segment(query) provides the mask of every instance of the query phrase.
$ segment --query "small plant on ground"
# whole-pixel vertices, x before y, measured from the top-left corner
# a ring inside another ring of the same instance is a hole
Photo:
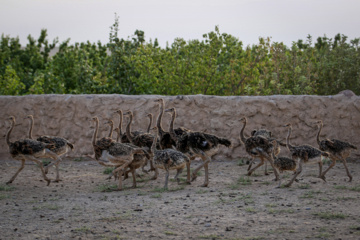
[[[238,166],[244,166],[246,164],[247,160],[243,158],[242,158],[238,160],[237,163]]]
[[[51,163],[51,160],[47,159],[46,159],[42,160],[42,162],[43,166],[47,166],[48,165]]]
[[[300,189],[309,189],[310,188],[310,184],[302,184],[297,187]]]
[[[104,169],[103,174],[104,174],[108,175],[112,173],[115,168],[116,167],[108,167]]]
[[[0,185],[0,191],[11,191],[15,190],[15,187],[6,185]]]
[[[149,197],[154,198],[160,198],[163,196],[159,193],[157,194],[152,195]]]
[[[319,213],[314,213],[314,215],[320,217],[322,219],[326,219],[330,220],[335,219],[345,219],[347,216],[346,215],[341,213],[325,212],[317,212]]]
[[[99,186],[98,186],[97,190],[101,192],[110,192],[115,190],[119,187],[115,184],[103,184]]]

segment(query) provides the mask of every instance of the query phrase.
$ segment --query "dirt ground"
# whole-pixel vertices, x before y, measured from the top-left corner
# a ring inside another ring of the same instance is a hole
[[[208,188],[199,187],[204,181],[204,172],[190,185],[178,185],[173,181],[169,181],[169,191],[163,191],[164,173],[161,169],[158,180],[149,180],[152,174],[142,176],[136,189],[131,189],[132,179],[127,179],[124,183],[125,189],[121,191],[108,191],[118,184],[113,179],[107,180],[106,169],[91,159],[66,159],[60,164],[63,181],[59,183],[53,182],[48,187],[41,176],[40,169],[32,163],[27,163],[24,169],[10,186],[5,184],[21,165],[17,161],[2,158],[0,162],[0,203],[1,207],[0,224],[0,239],[249,239],[360,239],[360,176],[360,163],[352,162],[348,164],[354,179],[349,184],[343,165],[339,162],[327,175],[327,183],[317,178],[318,168],[316,164],[305,165],[305,171],[299,182],[295,182],[290,188],[277,188],[277,183],[273,181],[274,175],[265,176],[263,168],[258,169],[253,176],[247,177],[245,159],[230,161],[215,161],[210,163],[210,184]],[[288,181],[292,173],[281,174],[283,184]],[[55,179],[55,169],[51,167],[48,177]],[[192,169],[199,165],[200,161],[193,161]],[[176,174],[172,171],[171,178]]]

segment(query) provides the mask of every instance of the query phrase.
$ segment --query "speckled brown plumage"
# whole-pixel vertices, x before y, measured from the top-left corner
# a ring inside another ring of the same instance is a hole
[[[261,166],[267,161],[270,163],[274,170],[275,180],[279,179],[278,173],[273,165],[272,152],[275,151],[277,155],[280,151],[279,144],[274,145],[270,140],[271,132],[267,130],[258,130],[252,131],[252,136],[248,138],[245,137],[244,132],[245,126],[246,128],[247,121],[246,117],[242,117],[240,120],[243,124],[243,125],[240,131],[239,138],[242,144],[244,144],[246,152],[250,155],[252,159],[250,164],[248,168],[247,176],[251,176],[254,171]],[[251,169],[252,163],[256,157],[260,159],[260,163]],[[265,173],[267,176],[267,168],[265,164]]]
[[[128,116],[129,118],[129,120],[126,129],[126,134],[131,143],[139,147],[145,147],[150,150],[154,137],[153,135],[149,133],[145,133],[136,135],[136,136],[132,134],[131,129],[131,124],[133,119],[133,115],[131,111],[128,111],[124,113],[124,116]]]
[[[52,144],[53,146],[54,147],[48,149],[50,150],[59,156],[61,156],[67,153],[68,151],[73,150],[74,146],[74,145],[64,138],[56,136],[48,136],[44,135],[44,136],[37,137],[36,140],[47,144]],[[61,160],[62,160],[63,159],[59,158],[60,160],[58,161],[52,162],[48,165],[47,165],[45,169],[45,173],[47,173],[49,168],[53,165],[55,165],[56,169],[56,182],[60,181],[59,165]],[[27,115],[25,118],[29,119],[30,121],[29,135],[29,139],[33,139],[32,134],[33,127],[34,123],[34,119],[32,115]]]
[[[162,125],[162,117],[164,113],[164,100],[161,98],[157,99],[156,98],[155,102],[159,103],[159,114],[157,120],[157,124],[159,140],[159,144],[161,149],[171,148],[176,146],[176,145],[175,141],[171,138],[170,133],[163,130]],[[174,129],[176,135],[180,136],[181,135],[185,132],[187,132],[191,131],[183,127],[181,127],[179,128]]]
[[[118,126],[120,134],[120,142],[123,143],[130,143],[130,141],[127,136],[125,131],[125,133],[122,132],[123,113],[122,110],[118,110],[114,113],[117,113],[119,116],[119,126]],[[133,131],[130,133],[134,136],[137,136],[138,134],[142,134],[145,132],[138,130],[140,131]]]
[[[320,140],[320,134],[323,127],[323,122],[320,120],[316,122],[318,126],[319,130],[317,136],[317,142],[319,146],[320,150],[328,152],[330,154],[330,158],[332,162],[328,168],[322,173],[322,177],[324,180],[326,174],[331,168],[335,166],[336,162],[336,160],[338,160],[342,161],[344,166],[350,182],[352,181],[352,176],[349,171],[347,165],[346,158],[350,155],[352,150],[356,150],[358,148],[352,144],[348,142],[342,141],[337,139],[333,139],[329,140],[329,139]]]
[[[108,145],[105,144],[98,147],[96,139],[99,126],[99,121],[97,117],[93,117],[93,120],[96,124],[94,133],[92,141],[95,153],[95,158],[98,162],[100,164],[104,166],[112,166],[117,168],[111,174],[116,176],[117,174],[121,175],[132,162],[135,154],[142,154],[146,152],[144,149],[139,148],[135,148],[129,145],[120,143],[113,141]],[[122,177],[119,177],[118,190],[122,190]],[[103,162],[104,159],[108,162]]]
[[[309,145],[306,145],[294,146],[290,144],[290,137],[292,130],[292,126],[290,123],[283,126],[288,128],[288,134],[286,139],[286,143],[287,147],[291,153],[293,159],[298,161],[298,168],[294,176],[289,182],[289,183],[284,186],[289,187],[290,187],[293,182],[300,173],[301,173],[302,169],[302,165],[307,162],[311,159],[316,158],[322,156],[328,157],[330,155],[329,154]],[[319,177],[323,179],[324,180],[322,177],[322,162],[321,158],[317,161],[319,165]]]
[[[167,148],[169,149],[156,150],[156,141],[158,136],[157,127],[154,127],[153,130],[155,130],[155,140],[152,145],[151,149],[151,153],[153,164],[155,168],[155,174],[153,179],[156,179],[158,175],[158,168],[162,169],[166,171],[166,175],[165,180],[164,189],[168,189],[168,184],[169,170],[177,170],[177,175],[173,178],[179,182],[178,176],[186,166],[187,168],[187,182],[190,183],[190,158],[183,153],[173,149]]]
[[[143,172],[147,173],[144,168],[147,164],[147,163],[150,158],[150,156],[146,153],[142,153],[144,154],[136,154],[134,155],[134,159],[130,165],[128,166],[129,170],[127,170],[124,174],[124,180],[128,178],[128,173],[130,172],[132,173],[133,181],[133,188],[137,187],[136,186],[136,169],[140,168],[141,167]],[[116,128],[115,131],[118,135],[117,138],[117,142],[119,142],[119,132],[120,132],[118,128]],[[130,143],[124,143],[122,144],[128,145],[134,148],[138,147]]]
[[[172,115],[170,124],[169,131],[171,137],[176,143],[176,149],[181,152],[187,154],[191,158],[197,156],[201,158],[203,162],[200,166],[193,171],[192,176],[192,182],[197,178],[197,173],[203,166],[205,170],[205,179],[203,187],[207,187],[209,183],[208,174],[208,164],[211,160],[212,156],[217,153],[220,145],[223,145],[227,147],[231,147],[231,141],[225,138],[218,137],[214,135],[201,132],[196,132],[190,131],[185,133],[181,135],[176,135],[174,128],[174,123],[176,116],[176,112],[175,108],[172,108],[164,110]]]
[[[296,161],[293,159],[286,157],[276,157],[275,155],[274,160],[274,165],[279,171],[281,174],[284,171],[296,171]]]
[[[6,142],[9,148],[9,152],[14,160],[18,160],[22,161],[21,166],[18,170],[7,183],[8,184],[12,183],[20,172],[21,172],[24,167],[26,159],[34,162],[40,167],[44,180],[47,181],[47,185],[51,184],[50,183],[50,179],[47,178],[42,162],[37,158],[51,158],[57,161],[59,160],[59,157],[54,153],[49,150],[49,149],[54,147],[54,144],[49,144],[30,139],[21,139],[17,141],[13,142],[10,141],[10,135],[15,125],[15,118],[12,116],[8,118],[11,122],[11,126],[8,131],[6,135]]]

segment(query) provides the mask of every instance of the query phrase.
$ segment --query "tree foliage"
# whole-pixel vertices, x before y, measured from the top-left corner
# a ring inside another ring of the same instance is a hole
[[[337,34],[334,38],[320,37],[314,43],[310,35],[304,40],[294,41],[290,47],[280,42],[272,42],[270,38],[259,38],[259,43],[245,47],[241,41],[229,34],[220,32],[218,27],[213,31],[203,35],[203,39],[187,41],[181,38],[176,38],[171,45],[161,48],[156,40],[146,43],[144,31],[136,30],[131,38],[125,39],[119,38],[119,24],[117,16],[115,22],[110,28],[109,43],[105,45],[99,43],[77,43],[70,45],[70,39],[60,43],[56,39],[50,44],[47,38],[47,29],[42,29],[38,40],[29,35],[27,45],[22,47],[18,39],[2,35],[0,42],[0,94],[7,95],[40,94],[83,94],[88,93],[151,94],[172,95],[185,94],[235,95],[311,94],[326,95],[335,94],[344,89],[349,89],[360,95],[360,61],[359,38],[349,41],[345,35]],[[50,54],[58,44],[58,50],[54,55]]]

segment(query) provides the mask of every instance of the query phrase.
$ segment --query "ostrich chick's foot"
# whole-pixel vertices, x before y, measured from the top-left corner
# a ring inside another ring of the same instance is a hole
[[[321,176],[317,176],[324,181],[325,182],[326,182],[326,178],[325,175],[319,175]]]
[[[197,175],[195,174],[193,174],[191,180],[191,182],[195,181],[197,179]]]
[[[49,186],[51,181],[50,179],[45,179],[47,182],[47,186]]]

